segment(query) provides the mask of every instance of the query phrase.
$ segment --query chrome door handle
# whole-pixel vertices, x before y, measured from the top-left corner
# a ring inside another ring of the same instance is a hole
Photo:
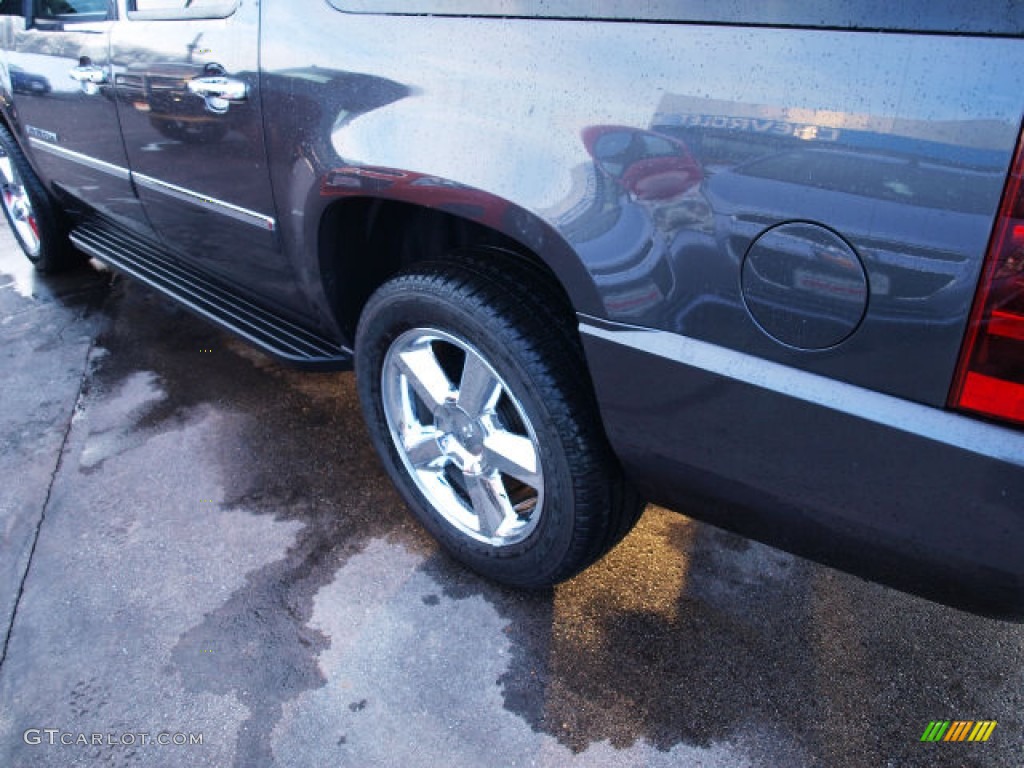
[[[107,74],[104,68],[93,65],[81,65],[75,67],[69,71],[69,76],[81,85],[83,92],[90,95],[94,95],[99,92],[99,85],[107,82]]]
[[[247,86],[244,82],[221,76],[205,76],[188,81],[187,87],[190,92],[205,99],[207,109],[217,114],[221,114],[227,111],[231,103],[243,101],[247,98]]]

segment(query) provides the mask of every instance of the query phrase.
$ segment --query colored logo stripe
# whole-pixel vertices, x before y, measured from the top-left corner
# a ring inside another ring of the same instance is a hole
[[[954,721],[946,735],[943,741],[963,741],[966,737],[973,722],[971,721]]]
[[[969,741],[987,741],[991,735],[997,723],[996,721],[981,721],[976,726],[968,738]]]
[[[920,740],[924,742],[957,742],[970,741],[983,742],[988,740],[997,725],[997,721],[931,721],[922,735]]]

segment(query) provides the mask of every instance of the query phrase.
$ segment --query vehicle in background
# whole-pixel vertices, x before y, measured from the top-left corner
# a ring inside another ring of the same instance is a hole
[[[27,73],[20,67],[12,66],[8,69],[11,82],[11,89],[14,93],[33,94],[47,94],[51,92],[52,88],[49,80],[45,77],[41,75]]]

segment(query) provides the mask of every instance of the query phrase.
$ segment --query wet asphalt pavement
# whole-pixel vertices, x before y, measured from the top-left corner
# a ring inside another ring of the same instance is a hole
[[[506,590],[467,573],[447,558],[408,517],[372,453],[359,413],[351,374],[308,374],[287,370],[139,285],[90,267],[57,279],[34,278],[4,227],[0,231],[0,491],[0,766],[679,766],[785,768],[801,766],[1024,766],[1024,628],[968,615],[880,587],[653,508],[623,544],[595,568],[555,590],[531,594]],[[920,743],[924,728],[934,719],[999,721],[988,743]]]

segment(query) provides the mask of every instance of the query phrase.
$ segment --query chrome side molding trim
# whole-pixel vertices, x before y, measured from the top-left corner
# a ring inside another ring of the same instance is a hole
[[[951,446],[1019,466],[1024,466],[1024,434],[949,411],[914,402],[784,365],[696,339],[664,331],[616,324],[579,314],[581,333],[769,391],[784,397],[793,398]]]
[[[158,179],[133,172],[131,177],[139,186],[162,193],[179,200],[187,202],[260,228],[273,233],[276,229],[276,220],[272,217],[204,195],[200,193],[162,181]]]
[[[34,135],[30,135],[28,140],[30,145],[34,148],[64,159],[70,160],[85,166],[111,175],[124,180],[129,180],[131,176],[129,169],[94,158],[39,139]]]
[[[79,153],[40,139],[33,135],[29,137],[29,143],[34,148],[125,180],[131,180],[138,185],[170,196],[182,201],[196,205],[270,232],[276,231],[276,220],[272,217],[204,195],[200,193],[141,174],[132,172],[128,169]]]

